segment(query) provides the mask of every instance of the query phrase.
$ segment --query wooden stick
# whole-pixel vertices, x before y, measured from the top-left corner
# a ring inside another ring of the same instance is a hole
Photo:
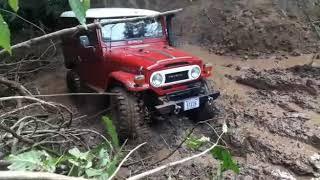
[[[0,171],[0,180],[58,180],[86,180],[83,178],[77,177],[73,177],[56,174],[52,173],[42,172],[34,172],[16,171]]]
[[[2,129],[11,134],[12,134],[12,136],[23,142],[25,142],[29,144],[33,144],[34,142],[33,140],[25,138],[17,134],[15,131],[8,127],[2,124],[0,124],[0,129]]]
[[[108,180],[112,180],[113,178],[118,172],[125,161],[129,158],[131,154],[142,146],[146,144],[146,143],[146,142],[139,145],[129,152],[121,162],[118,166],[117,168],[113,173],[108,179]]]
[[[70,93],[58,94],[54,94],[40,95],[42,94],[38,95],[32,95],[32,97],[56,97],[71,96],[97,96],[112,95],[120,95],[117,93],[111,93],[105,92],[107,93]]]
[[[137,175],[135,175],[127,179],[128,180],[136,180],[144,178],[150,175],[160,171],[167,168],[180,164],[182,164],[190,160],[194,159],[198,157],[200,157],[211,151],[211,150],[217,146],[224,133],[224,131],[218,138],[215,144],[214,144],[209,148],[202,152],[194,155],[190,157],[185,158],[174,162],[171,162],[169,163],[155,168],[142,173]]]
[[[57,108],[57,106],[56,105],[42,100],[31,96],[11,96],[9,97],[2,97],[0,98],[0,102],[3,101],[16,100],[20,99],[25,100],[29,100],[35,102],[42,103],[40,104],[47,105],[49,107]]]
[[[31,95],[31,94],[25,87],[18,83],[14,81],[9,80],[4,77],[0,76],[0,84],[3,84],[11,88],[16,90],[16,92],[17,90],[19,94],[23,96]]]
[[[99,27],[109,24],[119,23],[126,22],[141,20],[146,19],[155,18],[168,15],[175,14],[183,10],[184,9],[175,9],[177,10],[173,10],[155,14],[153,15],[139,17],[129,18],[120,19],[116,20],[112,20],[104,22],[97,22],[89,24],[85,26],[81,25],[75,27],[63,29],[58,31],[43,35],[43,36],[38,37],[19,43],[10,47],[12,48],[10,49],[14,50],[19,48],[26,47],[28,48],[35,44],[36,44],[45,40],[52,39],[56,38],[62,35],[69,34],[78,31],[82,30],[86,30],[86,26],[89,29],[93,29]],[[7,52],[8,51],[2,50],[1,49],[0,54],[1,55]]]

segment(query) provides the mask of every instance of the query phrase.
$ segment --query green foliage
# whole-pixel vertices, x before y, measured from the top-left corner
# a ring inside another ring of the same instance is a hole
[[[86,24],[86,12],[90,7],[90,0],[69,0],[69,4],[72,10],[80,23],[80,24],[85,26]]]
[[[236,162],[232,159],[232,156],[230,152],[226,149],[220,146],[215,146],[211,151],[212,156],[216,159],[220,161],[220,166],[218,169],[218,178],[222,179],[222,176],[224,172],[230,170],[238,174],[240,171],[239,167]],[[198,150],[205,145],[207,145],[210,141],[211,140],[207,137],[203,137],[199,138],[192,136],[191,136],[187,138],[186,142],[186,146],[191,149],[194,150]],[[223,127],[223,131],[227,132],[227,126]]]
[[[19,7],[19,1],[17,0],[8,0],[8,3],[12,9],[16,12],[18,11]]]
[[[11,54],[10,36],[10,32],[9,28],[7,24],[4,20],[1,14],[0,15],[0,47],[2,47]]]
[[[199,148],[200,148],[204,145],[208,143],[210,140],[210,139],[206,137],[199,138],[193,137],[195,136],[191,136],[187,138],[186,143],[187,147],[193,150],[199,150]]]
[[[110,118],[103,116],[105,117],[102,117],[103,122],[107,130],[107,134],[109,134],[110,135],[113,146],[115,146],[116,149],[119,149],[120,146],[118,145],[120,144],[119,141],[118,135],[116,131],[116,127],[113,124],[112,120]]]
[[[220,146],[216,146],[211,152],[214,158],[221,161],[221,169],[220,167],[221,172],[224,172],[228,170],[232,170],[234,172],[238,174],[240,171],[239,167],[236,163],[232,158],[232,156],[230,152],[226,149]]]
[[[11,165],[7,168],[11,170],[22,171],[41,171],[54,172],[55,170],[55,165],[57,161],[44,151],[40,151],[33,150],[17,155],[11,155],[7,158]]]
[[[91,150],[83,152],[76,147],[69,149],[65,155],[60,156],[53,155],[49,155],[46,151],[32,150],[16,155],[10,155],[7,159],[11,164],[8,168],[13,171],[36,171],[57,172],[56,170],[62,167],[66,167],[67,172],[69,176],[83,177],[87,178],[100,179],[106,179],[111,176],[116,169],[118,163],[119,163],[121,155],[122,154],[120,148],[118,153],[114,155],[110,150],[110,146],[106,143],[102,143],[101,145]],[[112,142],[114,147],[119,147],[118,135],[114,126],[111,120],[107,117],[103,117],[103,121],[106,125],[108,134],[112,138]]]
[[[69,0],[69,4],[72,10],[75,14],[76,18],[79,20],[80,24],[81,24],[85,26],[86,20],[85,15],[86,17],[86,12],[90,7],[90,0]],[[2,15],[0,13],[0,47],[7,51],[11,54],[10,34],[10,31],[7,23],[4,19]],[[19,8],[19,0],[6,0],[13,11],[17,12]],[[50,0],[47,1],[50,3]]]
[[[73,176],[90,178],[94,178],[98,179],[104,177],[108,177],[115,171],[114,164],[115,161],[110,159],[109,153],[106,149],[102,148],[96,153],[91,153],[95,151],[81,152],[78,148],[74,148],[69,150],[67,155],[62,156],[58,158],[54,158],[44,151],[33,150],[17,155],[10,155],[7,159],[11,164],[8,168],[13,171],[36,171],[55,172],[58,165],[63,165],[68,167],[69,171],[68,175]],[[113,171],[108,170],[113,168]],[[116,165],[118,162],[116,160]]]
[[[71,155],[77,159],[84,160],[86,160],[88,158],[89,152],[82,153],[78,148],[74,148],[68,151],[70,155]]]
[[[68,151],[71,156],[67,156],[67,161],[71,164],[71,168],[68,175],[73,176],[84,176],[88,178],[99,178],[102,176],[110,176],[107,172],[107,168],[108,168],[110,164],[110,160],[109,153],[106,149],[102,148],[98,151],[94,151],[98,153],[92,153],[93,151],[81,152],[78,148],[74,148]]]

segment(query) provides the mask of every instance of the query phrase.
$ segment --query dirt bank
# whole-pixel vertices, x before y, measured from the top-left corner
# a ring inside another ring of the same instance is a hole
[[[293,55],[299,55],[302,53],[311,53],[319,50],[318,37],[308,18],[315,21],[319,20],[319,4],[314,0],[305,1],[297,0],[257,0],[253,1],[245,0],[195,0],[191,1],[187,0],[164,0],[160,1],[154,0],[131,0],[129,1],[115,0],[108,1],[96,0],[92,3],[94,7],[123,7],[144,8],[158,10],[162,11],[177,8],[184,8],[183,12],[177,15],[175,26],[176,35],[185,42],[203,46],[213,52],[219,54],[237,54],[243,56],[255,57],[263,55],[269,55],[273,53],[289,53]]]

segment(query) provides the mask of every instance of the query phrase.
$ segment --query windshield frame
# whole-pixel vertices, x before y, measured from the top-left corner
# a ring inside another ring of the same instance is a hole
[[[145,20],[154,20],[158,22],[161,26],[161,31],[162,31],[160,36],[145,37],[133,38],[128,39],[114,40],[106,40],[103,35],[102,29],[103,27],[100,28],[100,33],[99,31],[101,38],[102,42],[106,43],[121,42],[137,41],[142,40],[142,41],[148,39],[166,39],[166,31],[165,24],[162,17],[161,19],[160,17],[158,18],[149,18]],[[118,20],[122,18],[102,18],[97,21],[101,22],[101,20]],[[113,25],[117,24],[119,23],[116,23]],[[143,20],[142,18],[141,20]],[[135,22],[134,20],[133,22]]]

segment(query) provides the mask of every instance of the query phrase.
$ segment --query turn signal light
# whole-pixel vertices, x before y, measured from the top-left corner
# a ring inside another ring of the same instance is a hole
[[[208,75],[212,75],[211,74],[213,67],[211,63],[206,63],[205,65],[204,63],[203,70],[204,68],[204,73]]]
[[[134,78],[134,83],[138,86],[142,86],[145,82],[145,76],[143,75],[136,75]]]

